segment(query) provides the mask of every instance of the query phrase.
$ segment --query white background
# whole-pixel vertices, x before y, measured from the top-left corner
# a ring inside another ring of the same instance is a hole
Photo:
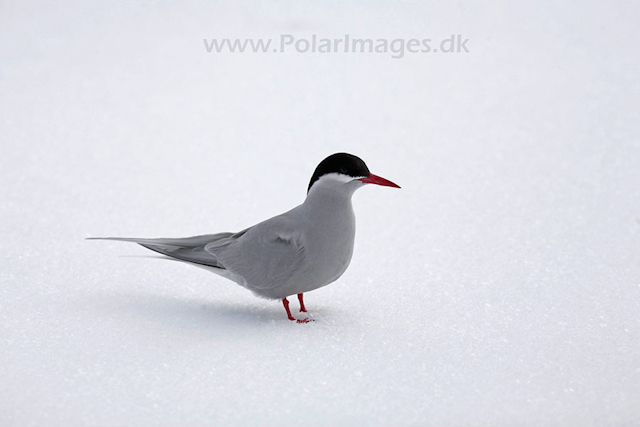
[[[2,267],[0,271],[0,424],[9,426],[292,425],[609,426],[640,425],[640,52],[638,48],[640,8],[634,3],[545,2],[484,5],[422,2],[274,3],[262,7],[249,2],[9,2],[0,5],[0,218]],[[341,150],[363,157],[372,172],[397,182],[402,190],[368,186],[353,197],[359,226],[351,269],[336,283],[305,296],[315,323],[300,325],[287,321],[281,303],[258,299],[237,285],[195,267],[160,260],[138,245],[83,240],[90,236],[174,237],[239,230],[302,203],[311,172],[322,158]],[[400,60],[388,54],[206,53],[203,38],[277,38],[281,36],[443,39],[457,33],[468,39],[469,53],[407,54]]]

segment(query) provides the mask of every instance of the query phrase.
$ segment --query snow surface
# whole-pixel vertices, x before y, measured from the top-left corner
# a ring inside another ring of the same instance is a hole
[[[0,426],[301,425],[640,426],[640,53],[638,49],[640,6],[632,2],[437,3],[433,2],[275,2],[259,6],[249,2],[7,2],[0,5],[0,176],[2,259],[0,297]],[[367,187],[354,196],[359,231],[352,266],[338,282],[305,296],[315,322],[304,326],[287,321],[281,303],[254,298],[249,292],[204,270],[161,260],[137,245],[83,240],[89,236],[174,237],[241,229],[301,203],[312,171],[322,158],[339,150],[361,155],[373,172],[399,183],[403,190]],[[401,60],[385,54],[206,53],[204,37],[279,37],[282,33],[298,37],[445,38],[458,33],[469,39],[469,53],[406,54]]]

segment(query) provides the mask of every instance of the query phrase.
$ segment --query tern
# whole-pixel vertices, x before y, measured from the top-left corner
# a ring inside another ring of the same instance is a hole
[[[303,294],[325,286],[337,280],[346,270],[352,258],[355,238],[355,217],[351,199],[355,191],[367,184],[400,188],[397,184],[371,173],[363,160],[354,155],[346,153],[336,153],[323,160],[316,168],[309,182],[306,199],[297,207],[238,232],[226,232],[183,238],[137,238],[103,237],[89,239],[115,240],[137,243],[148,249],[178,260],[204,267],[217,274],[231,280],[260,297],[282,301],[289,320],[307,324],[310,319],[297,319],[292,316],[287,297],[297,295],[300,305],[300,312],[307,312],[303,299]]]

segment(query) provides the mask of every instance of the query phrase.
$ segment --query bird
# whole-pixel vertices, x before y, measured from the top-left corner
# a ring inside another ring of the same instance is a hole
[[[297,207],[238,232],[225,232],[182,238],[152,238],[92,237],[88,239],[110,240],[132,242],[171,258],[205,268],[240,285],[259,297],[274,300],[281,300],[289,320],[299,323],[309,323],[309,318],[297,319],[292,315],[287,297],[297,295],[301,313],[308,313],[304,303],[303,294],[325,286],[339,279],[350,264],[353,254],[356,228],[352,197],[355,191],[369,184],[398,188],[402,188],[391,181],[371,173],[363,160],[355,155],[344,153],[334,153],[319,163],[310,179],[305,200]]]

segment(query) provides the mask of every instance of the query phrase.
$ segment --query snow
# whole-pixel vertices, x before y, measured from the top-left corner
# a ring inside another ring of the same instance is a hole
[[[0,14],[1,233],[0,306],[0,426],[148,425],[390,425],[595,426],[640,424],[640,58],[637,47],[639,6],[628,3],[480,3],[364,2],[271,3],[190,1],[153,3],[8,2]],[[146,249],[125,243],[85,241],[90,236],[175,237],[241,229],[301,203],[311,174],[320,159],[339,150],[362,156],[372,171],[403,186],[401,190],[367,187],[353,196],[358,223],[355,256],[349,269],[337,283],[305,295],[314,323],[287,322],[281,303],[256,298],[237,285],[197,268],[160,260]],[[442,39],[459,34],[468,39],[468,53],[391,54],[317,53],[207,53],[203,38],[277,38],[281,36]]]

